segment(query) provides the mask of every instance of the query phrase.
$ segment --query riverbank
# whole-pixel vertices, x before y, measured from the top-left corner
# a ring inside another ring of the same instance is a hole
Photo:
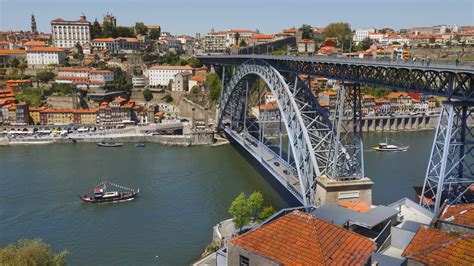
[[[168,146],[193,146],[212,145],[216,143],[213,132],[194,132],[186,135],[157,135],[135,134],[91,134],[69,135],[61,137],[51,137],[29,138],[0,138],[0,146],[31,145],[39,145],[60,143],[64,144],[69,143],[95,143],[103,141],[111,142],[132,143],[157,143]]]

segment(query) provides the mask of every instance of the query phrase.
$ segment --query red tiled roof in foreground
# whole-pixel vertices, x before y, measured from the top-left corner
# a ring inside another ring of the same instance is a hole
[[[357,234],[343,228],[322,220],[311,214],[300,211],[294,211],[286,215],[245,234],[234,238],[230,241],[232,244],[240,246],[249,251],[260,255],[275,262],[288,265],[320,265],[324,264],[365,265],[372,253],[377,248],[374,242]]]
[[[424,226],[420,228],[404,251],[402,255],[403,256],[421,263],[431,265],[474,265],[474,234],[449,233],[430,228],[425,230]]]
[[[450,206],[447,206],[444,210],[440,218],[441,220],[445,220],[447,221],[465,225],[472,226],[474,227],[474,203],[470,203],[468,204],[462,204]]]

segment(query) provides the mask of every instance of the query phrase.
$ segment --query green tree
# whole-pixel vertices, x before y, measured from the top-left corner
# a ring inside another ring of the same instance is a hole
[[[148,35],[149,33],[149,38],[153,40],[158,40],[160,38],[161,32],[161,28],[152,28],[154,29],[150,29]]]
[[[260,223],[264,221],[270,217],[275,214],[275,211],[273,207],[272,206],[268,206],[264,208],[263,209],[260,213],[257,220]]]
[[[116,36],[114,37],[135,37],[135,34],[133,28],[129,27],[122,26],[118,26],[115,28]]]
[[[313,35],[313,30],[311,26],[307,24],[303,24],[299,29],[299,31],[302,31],[302,38],[305,39],[311,39]]]
[[[373,43],[373,42],[370,38],[366,37],[367,38],[364,38],[360,44],[361,48],[364,50],[366,50],[370,48],[370,47]]]
[[[187,65],[188,63],[191,67],[196,68],[202,67],[202,63],[195,57],[192,57],[187,60]]]
[[[171,103],[174,99],[173,98],[170,94],[166,94],[162,99],[163,100],[167,103]]]
[[[206,81],[209,85],[210,95],[212,101],[216,101],[219,97],[221,92],[221,81],[219,77],[216,73],[209,73],[206,77]]]
[[[82,60],[84,59],[84,56],[83,49],[79,42],[77,44],[76,42],[75,48],[77,51],[73,56],[75,59]]]
[[[56,254],[52,251],[50,246],[46,244],[39,239],[26,240],[24,239],[18,241],[18,243],[11,244],[7,246],[0,249],[0,265],[42,265],[61,266],[66,264],[66,259],[69,253],[65,250],[61,252]]]
[[[114,77],[114,81],[110,82],[106,84],[105,89],[111,91],[130,91],[132,88],[132,84],[131,79],[127,73],[128,72],[125,72],[119,68],[115,68],[113,69]]]
[[[114,25],[108,21],[104,21],[102,27],[102,37],[107,38],[113,37],[117,37],[117,34],[116,27],[114,27]]]
[[[151,91],[148,89],[146,89],[143,91],[143,95],[146,101],[149,101],[153,99],[153,95]]]
[[[237,45],[239,44],[240,34],[239,32],[236,32],[234,36],[234,44]]]
[[[92,39],[98,38],[102,37],[102,29],[100,24],[96,18],[92,25],[90,30],[91,38]]]
[[[51,88],[51,92],[57,93],[58,95],[63,96],[70,95],[72,92],[72,88],[70,84],[60,83],[53,83],[52,87]]]
[[[134,27],[136,35],[143,34],[141,35],[146,34],[147,34],[148,31],[146,27],[143,22],[136,22]]]
[[[11,62],[11,66],[14,68],[18,68],[19,63],[20,65],[20,60],[19,62],[18,58],[15,57]]]
[[[15,93],[15,97],[18,102],[24,102],[28,103],[29,106],[40,106],[43,104],[44,100],[44,89],[40,88],[25,88],[27,89],[23,89],[20,93]]]
[[[25,61],[21,61],[18,65],[18,69],[20,70],[21,75],[21,79],[25,78],[24,77],[24,73],[26,69],[28,66],[28,65]]]
[[[247,204],[249,209],[249,213],[252,219],[255,220],[258,218],[258,214],[262,211],[264,200],[263,196],[260,192],[256,191],[257,192],[253,192],[249,197],[247,201]]]
[[[345,50],[349,50],[350,43],[352,38],[350,24],[342,22],[338,22],[336,23],[331,23],[327,25],[324,31],[324,37],[326,38],[328,37],[337,38],[338,41],[340,46],[344,48]]]
[[[46,83],[54,79],[56,75],[53,72],[49,71],[43,71],[38,73],[37,72],[37,77],[38,81],[43,82],[41,83]]]
[[[245,40],[242,39],[240,42],[239,46],[242,47],[246,47],[247,46],[247,42],[246,44]]]
[[[231,205],[229,209],[229,213],[233,216],[233,219],[235,227],[241,231],[243,227],[251,222],[251,217],[250,215],[246,197],[244,193],[240,193],[238,197],[235,198]]]

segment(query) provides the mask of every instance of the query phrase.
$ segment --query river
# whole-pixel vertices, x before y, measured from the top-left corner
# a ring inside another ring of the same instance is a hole
[[[232,200],[241,192],[250,193],[257,190],[262,192],[267,202],[277,209],[289,206],[286,200],[230,145],[219,147],[172,147],[150,144],[143,148],[135,148],[131,143],[115,149],[100,148],[93,144],[57,144],[59,145],[0,147],[0,246],[25,238],[41,238],[57,251],[67,248],[71,252],[67,262],[73,265],[95,264],[100,265],[186,265],[196,260],[211,239],[212,232],[211,227],[220,221],[229,217],[227,210]],[[404,196],[413,197],[412,185],[421,185],[426,167],[434,131],[381,134],[367,134],[365,144],[366,175],[375,181],[373,195],[375,204],[390,203]],[[140,197],[135,201],[117,204],[107,204],[93,205],[80,202],[78,195],[88,193],[101,180],[110,180],[123,186],[140,188]],[[381,153],[368,151],[369,147],[387,136],[410,146],[409,151],[398,153]]]

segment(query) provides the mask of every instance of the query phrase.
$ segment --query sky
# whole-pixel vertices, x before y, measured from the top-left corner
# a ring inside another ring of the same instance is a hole
[[[111,12],[116,16],[118,25],[131,26],[137,21],[142,21],[147,25],[160,25],[162,30],[177,34],[195,35],[197,33],[208,33],[213,27],[216,31],[232,29],[258,29],[263,33],[276,33],[286,28],[308,24],[315,26],[324,26],[332,22],[348,22],[353,29],[368,27],[389,27],[395,29],[444,24],[474,25],[474,0],[315,0],[236,0],[230,1],[220,0],[58,0],[0,0],[0,30],[30,30],[31,13],[35,15],[39,31],[50,33],[50,21],[59,17],[69,20],[77,20],[82,12],[86,15],[88,20],[92,21],[96,18],[101,22],[104,13]]]

